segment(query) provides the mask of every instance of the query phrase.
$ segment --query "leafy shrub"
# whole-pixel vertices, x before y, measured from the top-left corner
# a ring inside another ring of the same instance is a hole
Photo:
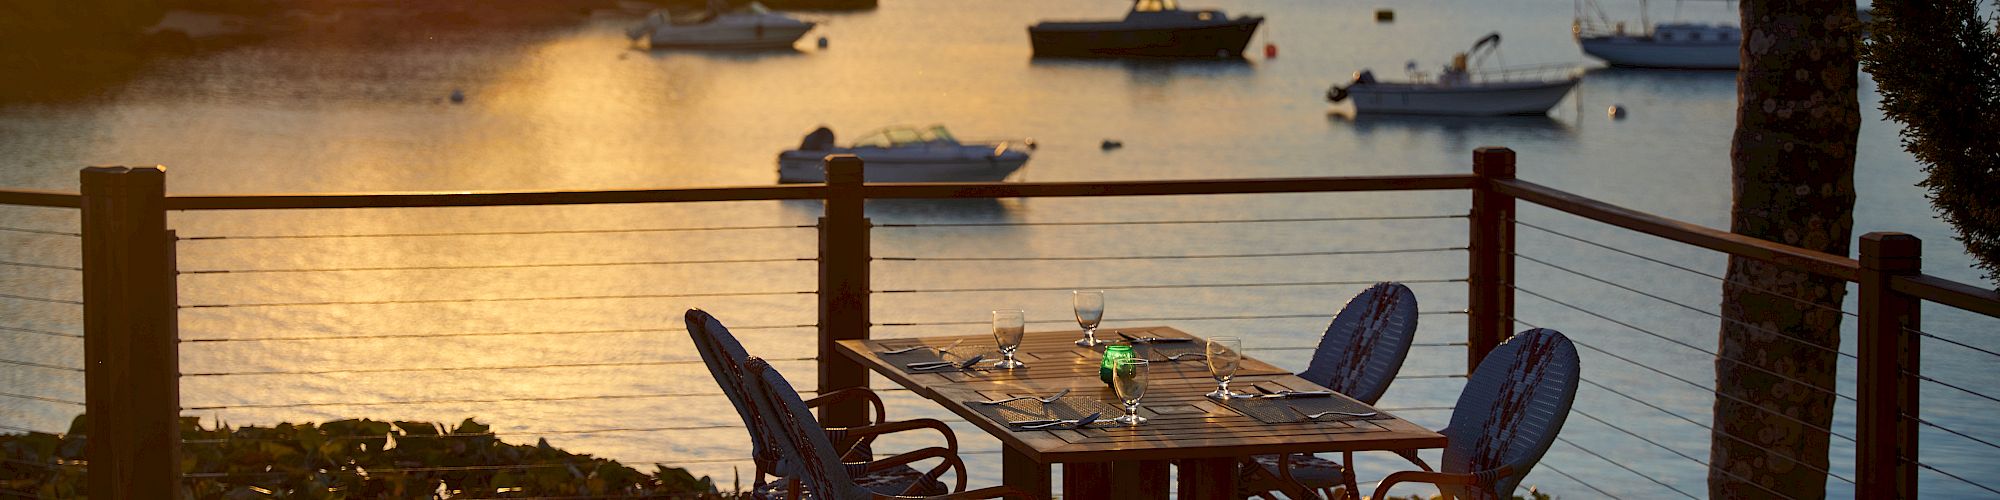
[[[610,460],[562,451],[541,441],[533,445],[507,443],[492,434],[489,426],[467,419],[455,426],[437,423],[353,419],[314,424],[203,428],[195,417],[182,419],[183,497],[199,499],[303,498],[463,498],[591,495],[666,498],[721,498],[709,477],[696,478],[683,469],[660,466],[649,475]],[[0,453],[4,453],[4,467],[0,467],[0,488],[51,498],[82,498],[85,488],[83,417],[78,417],[64,436],[40,433],[0,436]]]

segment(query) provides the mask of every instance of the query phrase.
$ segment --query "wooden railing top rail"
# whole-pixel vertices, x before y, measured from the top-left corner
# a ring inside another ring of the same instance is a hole
[[[1858,281],[1860,266],[1855,259],[1798,248],[1633,210],[1526,181],[1516,180],[1493,180],[1495,189],[1515,198],[1601,222],[1724,253],[1766,261],[1852,282]]]
[[[1118,196],[1201,195],[1384,191],[1446,190],[1472,189],[1480,179],[1471,174],[1233,179],[1210,179],[1125,181],[978,183],[872,183],[862,185],[863,198],[897,198],[910,199]]]
[[[590,191],[431,192],[409,193],[238,195],[179,195],[166,197],[166,208],[170,210],[236,210],[466,207],[695,202],[803,199],[820,199],[826,196],[827,186],[816,184],[797,185]]]
[[[81,196],[77,193],[31,190],[0,190],[0,205],[12,205],[63,208],[81,208]]]
[[[1970,285],[1935,276],[1919,274],[1906,276],[1895,276],[1889,281],[1892,290],[1933,302],[1986,315],[1990,317],[2000,318],[2000,292]]]

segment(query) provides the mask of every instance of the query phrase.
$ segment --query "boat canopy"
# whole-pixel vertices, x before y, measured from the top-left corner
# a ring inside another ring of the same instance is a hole
[[[1135,12],[1155,12],[1179,10],[1176,0],[1136,0],[1132,10]]]
[[[958,144],[955,138],[944,125],[934,125],[924,130],[906,126],[893,126],[874,131],[861,137],[854,142],[853,147],[871,147],[886,148],[903,147],[936,143],[947,144]]]

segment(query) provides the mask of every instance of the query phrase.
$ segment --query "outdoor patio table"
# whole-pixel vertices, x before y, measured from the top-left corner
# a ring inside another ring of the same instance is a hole
[[[1442,448],[1446,437],[1384,412],[1379,419],[1267,424],[1203,397],[1216,386],[1200,357],[1167,363],[1154,355],[1148,391],[1141,403],[1141,415],[1150,420],[1136,428],[1108,423],[1080,430],[1016,430],[979,412],[977,401],[1020,396],[1046,396],[1070,388],[1070,398],[1093,398],[1118,406],[1112,389],[1099,380],[1100,354],[1074,344],[1081,331],[1028,332],[1016,356],[1029,365],[1022,369],[909,373],[879,352],[922,344],[941,347],[963,340],[954,352],[998,352],[991,335],[981,335],[839,341],[838,351],[917,394],[935,401],[1003,442],[1003,483],[1048,497],[1051,492],[1050,465],[1064,464],[1063,489],[1066,498],[1165,498],[1169,464],[1182,468],[1178,484],[1181,498],[1236,498],[1239,459],[1263,454]],[[1238,393],[1260,387],[1275,390],[1322,390],[1326,389],[1247,355],[1230,387]],[[1136,336],[1199,338],[1169,327],[1100,329],[1100,338],[1118,338],[1117,331]]]

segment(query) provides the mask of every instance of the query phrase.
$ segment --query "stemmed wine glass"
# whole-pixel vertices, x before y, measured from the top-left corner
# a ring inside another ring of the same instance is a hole
[[[1101,322],[1104,310],[1104,295],[1102,291],[1073,291],[1073,305],[1077,321],[1080,327],[1084,329],[1084,337],[1076,342],[1076,346],[1093,347],[1102,344],[1094,335],[1095,330]]]
[[[1114,390],[1124,406],[1125,414],[1114,420],[1115,422],[1130,425],[1140,425],[1148,420],[1138,415],[1139,402],[1144,395],[1148,384],[1148,375],[1149,361],[1142,358],[1133,358],[1119,361],[1114,368]]]
[[[998,345],[1004,356],[1004,360],[993,365],[997,368],[1010,369],[1026,367],[1025,363],[1020,362],[1015,359],[1015,353],[1023,339],[1025,328],[1024,311],[1017,309],[992,310],[992,331]]]
[[[1205,395],[1211,399],[1227,400],[1232,395],[1227,386],[1240,366],[1242,343],[1240,338],[1223,336],[1209,339],[1206,346],[1206,359],[1212,376],[1218,383],[1218,389]]]

